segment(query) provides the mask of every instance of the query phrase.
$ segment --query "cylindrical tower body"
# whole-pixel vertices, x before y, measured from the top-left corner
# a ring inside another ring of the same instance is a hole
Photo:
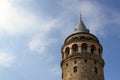
[[[67,37],[63,45],[61,50],[62,54],[61,69],[62,67],[62,80],[104,80],[104,70],[103,72],[104,64],[104,60],[102,58],[102,50],[103,50],[102,46],[99,42],[99,41],[94,35],[89,33],[90,32],[86,32],[83,30],[84,31],[74,33]]]

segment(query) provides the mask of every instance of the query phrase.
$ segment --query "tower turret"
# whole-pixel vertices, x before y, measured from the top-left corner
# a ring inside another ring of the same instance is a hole
[[[73,34],[69,35],[65,40],[63,45],[61,49],[62,55],[61,67],[62,69],[62,80],[104,80],[104,74],[103,70],[104,66],[104,60],[102,58],[102,53],[103,49],[102,46],[97,38],[97,37],[90,33],[89,32],[89,31],[84,24],[81,18],[80,19],[77,26],[74,31]]]

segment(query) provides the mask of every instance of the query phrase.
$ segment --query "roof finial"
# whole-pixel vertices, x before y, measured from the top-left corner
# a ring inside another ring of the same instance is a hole
[[[82,14],[80,12],[80,20],[82,20]]]

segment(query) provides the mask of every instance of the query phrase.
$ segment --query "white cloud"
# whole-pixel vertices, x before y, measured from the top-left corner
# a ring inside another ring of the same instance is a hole
[[[0,23],[1,21],[0,26],[0,33],[3,34],[11,34],[9,35],[13,34],[12,35],[19,33],[21,33],[25,31],[27,27],[31,25],[30,23],[32,22],[32,18],[34,21],[34,18],[32,17],[28,17],[31,15],[27,13],[23,13],[21,12],[16,8],[12,6],[12,2],[8,0],[0,0]]]
[[[45,36],[39,36],[41,35],[37,36],[30,41],[28,46],[31,51],[36,51],[40,53],[38,54],[42,54],[45,53],[46,49],[48,49],[49,46],[55,43],[56,43],[57,40],[56,39],[48,38],[44,35]]]
[[[15,57],[12,55],[6,53],[0,52],[0,67],[4,67],[7,68],[12,66],[15,61]]]
[[[28,11],[25,9],[21,9],[15,6],[13,6],[14,0],[0,0],[0,34],[15,35],[28,33],[33,32],[33,33],[39,30],[39,31],[43,32],[43,33],[48,31],[53,27],[55,26],[51,26],[57,21],[54,19],[55,20],[46,18],[45,17],[40,15],[40,14],[39,12],[39,16],[33,13]],[[25,0],[28,1],[30,0]],[[20,2],[19,0],[18,3]]]
[[[44,35],[49,34],[50,31],[53,30],[54,27],[56,27],[56,23],[59,21],[57,19],[53,19],[42,15],[41,14],[37,15],[33,13],[28,11],[25,9],[20,9],[17,7],[13,6],[13,2],[14,4],[15,0],[0,0],[0,23],[1,21],[0,26],[0,36],[1,34],[4,35],[8,35],[12,36],[22,34],[26,35],[26,34],[29,36],[31,34],[36,37],[32,37],[30,41],[29,43],[28,41],[29,49],[32,51],[37,51],[41,54],[43,54],[43,53],[47,47],[51,44],[55,42],[55,39],[48,38]],[[18,3],[24,1],[22,0],[17,0],[19,1],[15,1]],[[38,36],[38,34],[42,35],[43,36],[45,37]],[[28,2],[32,0],[25,0],[27,1],[25,2],[29,1]],[[27,34],[28,32],[30,34]]]
[[[14,0],[0,0],[0,23],[1,21],[0,26],[0,36],[1,34],[4,35],[10,35],[15,36],[13,35],[25,34],[23,35],[27,34],[29,37],[30,34],[31,34],[36,37],[32,37],[30,41],[29,43],[28,41],[29,49],[32,51],[37,51],[41,54],[43,54],[43,53],[47,47],[51,44],[55,42],[54,39],[50,39],[46,38],[46,36],[45,35],[49,33],[55,26],[56,28],[56,24],[58,20],[56,19],[52,19],[48,17],[41,16],[40,14],[38,15],[35,14],[26,10],[27,9],[20,9],[17,7],[13,6],[13,3],[16,1]],[[43,36],[45,37],[37,36],[37,37],[35,36],[39,34],[41,35]],[[22,1],[18,0],[17,3],[24,1],[22,0]],[[28,1],[30,0],[26,0],[26,2]],[[28,34],[26,33],[29,33],[29,34]]]

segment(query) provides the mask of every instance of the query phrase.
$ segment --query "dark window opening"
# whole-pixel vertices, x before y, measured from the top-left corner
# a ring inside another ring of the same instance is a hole
[[[93,54],[94,53],[94,49],[91,49],[91,53]]]
[[[68,63],[65,65],[68,66]]]
[[[81,45],[82,51],[83,53],[87,53],[87,45],[88,44],[84,43]]]
[[[68,46],[65,50],[66,56],[68,56],[70,52],[70,50]]]
[[[98,73],[97,68],[95,66],[94,70],[96,74]]]
[[[87,63],[87,59],[85,59],[84,62]]]
[[[78,62],[75,60],[74,63],[75,64]]]
[[[78,53],[78,45],[76,44],[75,43],[72,47],[72,49],[74,53]]]
[[[95,52],[96,48],[93,44],[91,47],[91,53],[94,54]]]
[[[78,48],[74,48],[74,52],[77,53],[78,52]]]
[[[82,50],[83,53],[86,53],[87,51],[86,47],[85,49],[84,47]]]
[[[76,65],[73,69],[74,73],[78,72],[77,71],[77,67]]]

